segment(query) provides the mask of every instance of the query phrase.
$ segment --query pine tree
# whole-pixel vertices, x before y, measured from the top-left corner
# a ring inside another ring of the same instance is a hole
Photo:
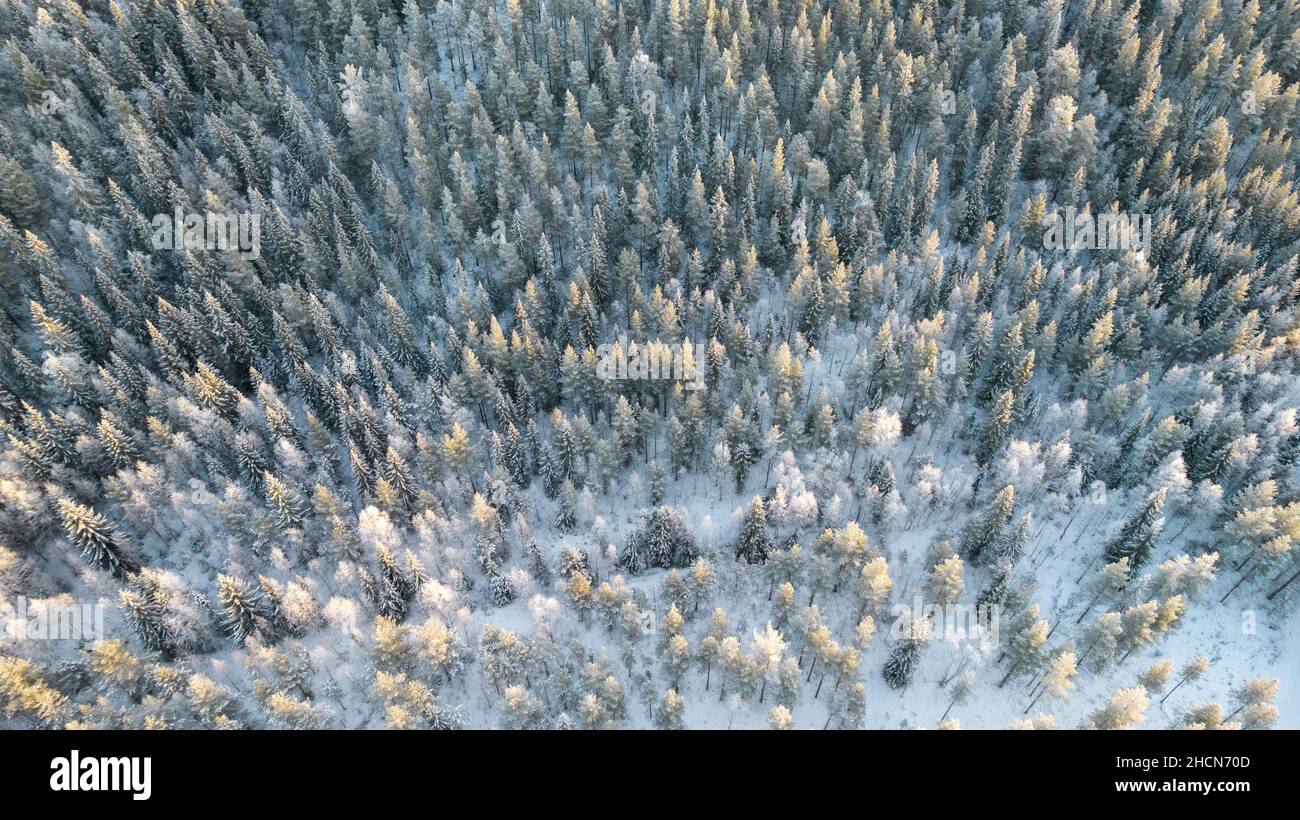
[[[926,589],[928,596],[937,602],[945,605],[955,602],[961,595],[965,587],[964,574],[964,564],[960,558],[953,555],[932,568],[926,580]]]
[[[1039,606],[1034,604],[1017,615],[1008,625],[1010,637],[1005,650],[1005,655],[1009,662],[1008,671],[998,686],[1004,686],[1016,672],[1035,668],[1043,660],[1046,642],[1049,631],[1048,623],[1039,617]]]
[[[373,602],[381,615],[397,623],[404,621],[409,611],[409,602],[416,592],[415,582],[408,571],[400,566],[395,555],[389,548],[381,546],[377,550],[379,570],[378,582],[373,597]]]
[[[459,477],[468,474],[467,468],[473,456],[468,433],[457,422],[449,433],[442,437],[442,455],[444,460],[453,474]]]
[[[734,554],[737,559],[743,558],[747,564],[766,563],[773,546],[770,534],[767,529],[766,513],[762,499],[755,496],[743,521],[735,547]]]
[[[488,589],[493,605],[500,607],[508,606],[516,597],[516,592],[514,586],[507,577],[498,573],[490,575]]]
[[[1014,566],[1023,557],[1025,546],[1031,538],[1033,529],[1033,518],[1031,513],[1025,512],[1019,516],[1014,524],[1000,534],[994,546],[994,552],[998,562]]]
[[[263,474],[263,484],[265,491],[267,504],[274,516],[277,525],[284,530],[302,526],[306,513],[306,505],[300,494],[295,489],[266,470]]]
[[[671,688],[665,692],[655,715],[655,727],[664,730],[679,730],[687,728],[684,721],[684,699],[677,694],[676,690]]]
[[[1015,506],[1015,487],[1009,484],[998,491],[990,503],[988,510],[980,518],[974,519],[963,528],[961,536],[961,552],[969,557],[972,563],[979,564],[985,559],[986,554],[995,551],[1000,537],[1005,527],[1010,520]]]
[[[890,687],[896,689],[904,689],[910,684],[923,647],[930,634],[931,626],[927,620],[912,620],[910,615],[903,615],[907,619],[902,625],[902,637],[894,646],[882,670],[883,677]]]
[[[565,479],[560,487],[554,519],[554,525],[562,532],[571,532],[576,528],[577,522],[576,512],[577,500],[577,493],[573,484],[569,479]]]
[[[122,577],[137,570],[139,565],[125,550],[121,535],[112,527],[104,517],[85,506],[65,497],[60,497],[56,503],[62,526],[74,546],[78,548],[87,562],[94,567],[105,570],[115,577]]]
[[[618,555],[618,566],[633,574],[638,574],[651,567],[667,568],[689,566],[700,555],[694,539],[686,528],[680,513],[666,507],[657,507],[642,516],[637,528]]]
[[[1075,623],[1081,623],[1101,598],[1109,596],[1117,596],[1128,585],[1129,575],[1130,558],[1126,556],[1115,562],[1106,564],[1093,580],[1092,585],[1096,591]]]
[[[1149,702],[1146,690],[1141,686],[1118,690],[1106,704],[1091,715],[1090,720],[1092,727],[1105,730],[1129,729],[1134,725],[1145,722],[1144,714]]]
[[[119,599],[124,615],[134,631],[148,649],[155,651],[163,650],[167,645],[166,625],[163,620],[165,614],[162,607],[135,590],[119,590]]]
[[[976,464],[982,468],[989,466],[993,459],[1000,451],[1005,443],[1013,417],[1015,395],[1012,390],[1005,390],[1001,394],[988,416],[978,438],[975,456]]]
[[[651,464],[647,469],[649,481],[649,501],[652,506],[658,506],[662,504],[665,494],[665,488],[664,484],[665,478],[664,469],[656,462]]]
[[[777,730],[788,730],[794,728],[794,718],[788,707],[779,704],[771,709],[768,722],[770,729]]]
[[[1182,667],[1180,677],[1177,683],[1167,691],[1160,701],[1162,703],[1187,681],[1199,679],[1209,668],[1209,657],[1201,656],[1190,660]]]
[[[271,621],[261,594],[245,580],[237,576],[217,575],[217,594],[219,603],[224,613],[222,623],[231,639],[238,645],[243,645],[249,637],[274,638]]]
[[[1130,571],[1136,571],[1148,560],[1152,550],[1163,529],[1164,521],[1160,514],[1167,497],[1167,488],[1161,488],[1148,496],[1140,510],[1127,520],[1117,535],[1105,546],[1104,553],[1105,559],[1108,564],[1117,562],[1126,557],[1129,561]]]

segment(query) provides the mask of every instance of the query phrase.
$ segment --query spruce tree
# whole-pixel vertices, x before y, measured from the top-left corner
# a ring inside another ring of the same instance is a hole
[[[904,689],[910,684],[924,645],[930,634],[930,625],[926,620],[912,621],[911,616],[903,615],[908,619],[903,625],[901,638],[894,646],[882,670],[883,677],[890,687],[896,689]]]
[[[642,515],[640,523],[618,555],[618,566],[633,574],[638,574],[651,567],[665,568],[689,566],[698,557],[699,552],[694,539],[686,527],[679,513],[667,507],[658,507]]]
[[[1168,489],[1163,487],[1149,495],[1140,509],[1126,521],[1120,531],[1104,548],[1104,559],[1109,564],[1117,562],[1126,557],[1129,561],[1130,571],[1137,570],[1149,559],[1151,552],[1163,529],[1164,521],[1160,514],[1167,497]]]
[[[773,548],[772,540],[767,528],[766,513],[762,499],[755,496],[743,520],[739,535],[735,544],[734,553],[737,559],[744,559],[747,564],[766,563]]]
[[[63,496],[57,500],[57,509],[63,529],[75,547],[79,549],[85,559],[91,566],[107,571],[115,577],[122,577],[138,569],[138,564],[125,550],[121,536],[104,517],[91,509]]]

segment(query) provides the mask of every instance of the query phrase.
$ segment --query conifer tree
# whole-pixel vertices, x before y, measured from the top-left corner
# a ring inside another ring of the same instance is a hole
[[[765,563],[772,550],[772,540],[767,528],[766,514],[762,498],[755,497],[745,516],[734,550],[736,559],[744,559],[747,564]]]
[[[882,670],[884,678],[891,688],[900,689],[906,688],[910,684],[923,647],[930,635],[931,625],[927,620],[912,620],[911,615],[904,615],[905,621],[902,625],[902,636],[894,646]]]
[[[124,548],[121,536],[104,517],[91,509],[63,496],[57,500],[57,509],[63,529],[75,547],[80,550],[86,561],[92,566],[107,571],[115,577],[122,577],[136,570],[139,566]]]
[[[1119,533],[1107,544],[1104,551],[1105,559],[1109,565],[1127,557],[1132,570],[1138,569],[1148,560],[1152,550],[1163,529],[1164,520],[1160,515],[1168,494],[1167,488],[1161,488],[1149,495],[1139,510],[1125,522]]]
[[[634,574],[638,574],[648,568],[653,567],[667,568],[689,566],[699,555],[698,549],[679,513],[667,507],[658,507],[643,515],[638,528],[632,535],[618,557],[619,566]]]

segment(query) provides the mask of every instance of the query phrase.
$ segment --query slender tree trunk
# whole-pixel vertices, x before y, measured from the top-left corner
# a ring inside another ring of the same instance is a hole
[[[945,711],[941,717],[939,723],[942,724],[946,719],[951,710],[956,704],[957,700],[953,699],[950,703]]]
[[[1225,602],[1230,595],[1244,582],[1255,574],[1255,570],[1253,569],[1242,575],[1234,586],[1221,598],[1219,603]]]
[[[1159,703],[1163,704],[1167,698],[1173,694],[1182,684],[1188,680],[1188,676],[1185,675],[1183,678],[1160,699]]]
[[[1237,571],[1241,571],[1253,558],[1258,550],[1257,546],[1234,568]]]
[[[1091,611],[1104,592],[1104,591],[1099,591],[1089,603],[1086,608],[1076,621],[1076,625],[1082,622],[1082,621]]]
[[[1094,640],[1085,651],[1082,656],[1080,656],[1077,662],[1077,667],[1082,669],[1084,660],[1085,660],[1095,647],[1097,642]]]
[[[1002,688],[1010,679],[1017,670],[1021,664],[1021,662],[1017,660],[1009,669],[1006,675],[999,684],[999,688]]]
[[[1029,712],[1038,701],[1046,690],[1044,687],[1031,701],[1022,714],[1028,714]]]
[[[1285,589],[1298,578],[1300,578],[1300,571],[1297,571],[1284,583],[1266,596],[1266,600],[1270,601]]]

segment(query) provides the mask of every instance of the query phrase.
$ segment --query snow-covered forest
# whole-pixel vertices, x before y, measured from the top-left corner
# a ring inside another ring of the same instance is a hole
[[[1300,191],[1300,0],[106,0],[0,0],[0,623],[0,726],[15,728],[1300,728]]]

